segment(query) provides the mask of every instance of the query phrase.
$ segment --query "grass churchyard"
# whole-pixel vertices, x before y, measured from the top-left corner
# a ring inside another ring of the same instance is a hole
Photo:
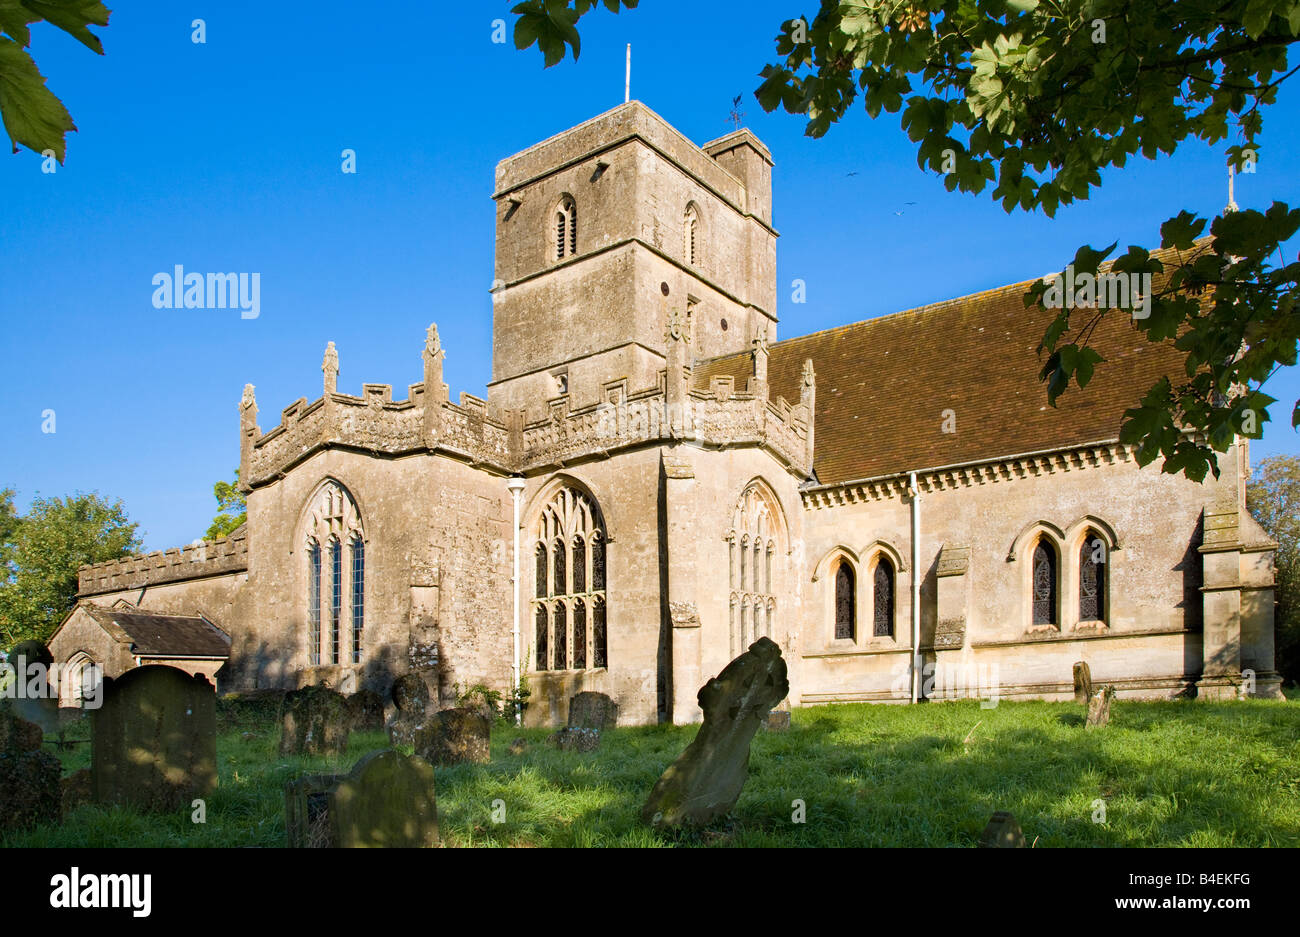
[[[1009,810],[1035,848],[1082,846],[1300,846],[1300,708],[1292,701],[1115,703],[1111,724],[1101,731],[1084,730],[1084,708],[1074,703],[1014,702],[983,710],[975,700],[908,707],[844,705],[795,709],[787,732],[759,731],[753,741],[746,785],[727,819],[689,830],[657,830],[644,823],[638,814],[658,777],[696,735],[698,725],[606,729],[596,751],[560,750],[546,743],[550,729],[519,729],[500,720],[492,728],[491,761],[435,768],[438,828],[443,846],[860,846],[974,846],[993,812]],[[353,732],[343,755],[281,755],[279,700],[241,703],[221,700],[217,718],[218,788],[208,797],[201,824],[189,808],[148,816],[129,807],[78,806],[59,824],[6,834],[0,846],[121,847],[283,847],[286,842],[284,783],[308,773],[345,774],[368,753],[390,747],[384,731]],[[59,757],[65,775],[90,765],[89,724],[84,721],[69,725]]]

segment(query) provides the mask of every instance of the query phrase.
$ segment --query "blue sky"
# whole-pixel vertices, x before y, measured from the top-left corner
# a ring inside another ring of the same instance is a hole
[[[45,175],[35,153],[0,154],[0,317],[6,405],[0,409],[0,487],[15,487],[23,509],[34,496],[95,490],[122,499],[153,550],[201,537],[215,510],[211,484],[238,466],[238,401],[244,383],[255,383],[264,431],[295,398],[320,396],[322,349],[332,339],[341,358],[340,390],[359,394],[363,382],[391,383],[398,398],[420,377],[423,331],[435,320],[448,353],[445,376],[453,392],[484,394],[490,371],[494,167],[498,160],[622,102],[625,42],[633,43],[633,94],[699,143],[727,133],[731,98],[744,93],[745,122],[773,151],[781,336],[789,337],[1059,270],[1081,243],[1156,244],[1159,223],[1185,207],[1211,217],[1227,200],[1223,151],[1187,144],[1172,158],[1136,162],[1107,176],[1099,195],[1056,216],[1006,214],[987,196],[948,194],[937,177],[921,171],[895,114],[872,121],[858,108],[823,140],[806,139],[797,116],[763,113],[751,94],[780,22],[817,6],[752,0],[738,18],[735,5],[644,0],[641,10],[613,16],[602,10],[584,20],[582,58],[544,71],[539,53],[491,43],[493,19],[510,17],[509,3],[435,4],[313,4],[310,17],[289,3],[141,4],[114,10],[102,58],[46,24],[34,28],[32,54],[77,123],[63,168]],[[1259,173],[1238,178],[1237,201],[1246,208],[1300,202],[1300,91],[1293,82],[1267,113]],[[245,321],[236,310],[154,309],[152,277],[179,264],[192,271],[260,272],[261,315]],[[1300,376],[1289,372],[1268,385],[1282,403],[1253,456],[1300,451],[1300,438],[1289,427],[1290,402],[1300,396]],[[340,172],[343,149],[356,150],[357,174]],[[206,19],[206,44],[190,41],[193,18]],[[795,278],[806,282],[807,303],[789,303]],[[56,433],[40,432],[46,409],[56,412]]]

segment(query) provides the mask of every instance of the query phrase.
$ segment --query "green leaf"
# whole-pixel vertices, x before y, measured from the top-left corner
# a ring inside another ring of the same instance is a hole
[[[1250,38],[1256,39],[1263,34],[1271,18],[1275,0],[1249,0],[1242,21],[1243,26]]]
[[[47,21],[73,36],[97,54],[103,54],[103,48],[99,38],[89,31],[88,25],[107,27],[111,11],[99,0],[21,0],[23,5]]]
[[[45,79],[40,73],[30,55],[12,40],[0,37],[0,116],[16,153],[20,143],[39,153],[51,149],[61,164],[65,159],[65,133],[76,129],[71,116],[62,103],[45,85]]]
[[[31,12],[18,0],[0,0],[0,31],[6,33],[21,45],[26,46],[30,45],[30,31],[27,27],[29,23],[40,21],[40,16]]]

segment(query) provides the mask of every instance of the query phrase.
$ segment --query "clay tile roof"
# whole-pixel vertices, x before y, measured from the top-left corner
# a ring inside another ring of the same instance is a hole
[[[798,404],[804,359],[812,359],[816,378],[814,470],[823,485],[1113,440],[1118,437],[1122,416],[1162,376],[1182,376],[1184,356],[1169,343],[1150,344],[1123,312],[1110,311],[1089,342],[1104,358],[1086,389],[1072,385],[1053,408],[1047,404],[1046,385],[1037,378],[1044,359],[1035,351],[1056,311],[1022,303],[1032,280],[771,344],[768,368],[771,400],[779,395]],[[743,391],[752,372],[752,352],[696,362],[694,386],[705,391],[714,376],[733,375],[736,391]],[[955,412],[956,433],[943,433],[944,410]],[[1091,318],[1081,309],[1072,318],[1081,327]]]
[[[230,636],[202,617],[171,616],[86,606],[86,610],[101,624],[116,623],[132,640],[133,653],[142,657],[194,657],[227,658],[232,644]]]

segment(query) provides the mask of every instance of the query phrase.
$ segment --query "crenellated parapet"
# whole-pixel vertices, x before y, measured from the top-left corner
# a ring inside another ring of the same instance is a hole
[[[241,572],[248,569],[248,540],[246,527],[241,527],[226,538],[202,542],[183,548],[174,548],[81,567],[78,572],[78,593],[80,597],[140,588],[166,583]]]

